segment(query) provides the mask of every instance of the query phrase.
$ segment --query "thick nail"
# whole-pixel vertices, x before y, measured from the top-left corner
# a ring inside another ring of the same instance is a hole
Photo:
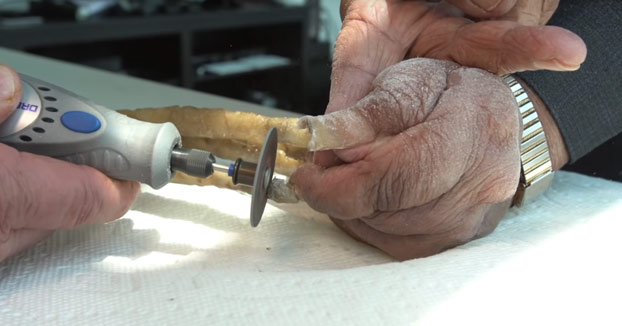
[[[14,75],[11,70],[6,67],[0,65],[0,100],[10,99],[14,96],[16,88]]]
[[[563,71],[575,71],[579,69],[580,69],[581,65],[572,65],[565,64],[557,60],[552,60],[548,61],[544,61],[534,62],[534,67],[538,70],[542,70]]]
[[[580,69],[581,67],[581,65],[566,65],[559,63],[558,66],[558,68],[559,66],[561,71],[576,71]]]

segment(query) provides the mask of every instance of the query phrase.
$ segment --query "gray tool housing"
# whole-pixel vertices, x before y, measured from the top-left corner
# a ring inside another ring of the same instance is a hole
[[[176,147],[181,147],[181,136],[172,123],[156,124],[135,120],[96,104],[87,99],[54,85],[22,74],[23,95],[20,106],[12,116],[0,125],[0,142],[11,146],[21,151],[52,157],[78,164],[91,166],[114,178],[126,180],[134,180],[147,184],[156,189],[160,188],[169,182],[173,175],[171,167],[171,152]],[[63,114],[70,111],[83,111],[95,116],[101,123],[101,127],[96,131],[89,133],[76,132],[65,127],[61,121]]]

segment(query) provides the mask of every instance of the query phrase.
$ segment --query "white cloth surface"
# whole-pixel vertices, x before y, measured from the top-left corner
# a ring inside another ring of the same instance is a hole
[[[128,214],[122,219],[107,224],[57,232],[53,237],[19,256],[0,263],[0,325],[239,325],[449,325],[453,324],[504,325],[622,325],[622,267],[620,263],[622,220],[622,184],[570,173],[559,172],[553,186],[544,196],[524,208],[513,209],[490,236],[431,257],[398,263],[379,252],[346,236],[321,215],[297,206],[278,208],[269,205],[258,229],[250,228],[248,218],[249,196],[234,191],[181,185],[169,185],[158,191],[146,189]]]

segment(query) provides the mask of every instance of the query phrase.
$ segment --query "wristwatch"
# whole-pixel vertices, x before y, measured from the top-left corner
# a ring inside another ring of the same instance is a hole
[[[519,107],[522,121],[522,135],[520,148],[521,168],[521,174],[517,192],[513,200],[513,206],[520,206],[524,203],[529,201],[546,191],[551,185],[554,173],[552,167],[548,144],[546,138],[541,122],[532,102],[525,90],[517,80],[511,74],[503,77],[504,82],[509,86],[514,95]]]

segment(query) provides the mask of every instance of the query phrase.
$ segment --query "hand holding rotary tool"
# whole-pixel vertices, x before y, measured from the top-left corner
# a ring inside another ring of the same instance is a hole
[[[167,184],[177,171],[203,178],[210,176],[216,171],[228,173],[234,183],[252,186],[251,225],[257,226],[263,214],[274,169],[277,146],[277,134],[275,129],[270,130],[262,149],[258,164],[238,160],[234,163],[224,164],[207,151],[182,147],[180,134],[172,123],[154,124],[132,119],[90,101],[60,87],[22,74],[22,97],[13,113],[0,126],[0,142],[13,147],[20,151],[47,156],[82,165],[88,165],[115,179],[139,181],[157,189]]]

